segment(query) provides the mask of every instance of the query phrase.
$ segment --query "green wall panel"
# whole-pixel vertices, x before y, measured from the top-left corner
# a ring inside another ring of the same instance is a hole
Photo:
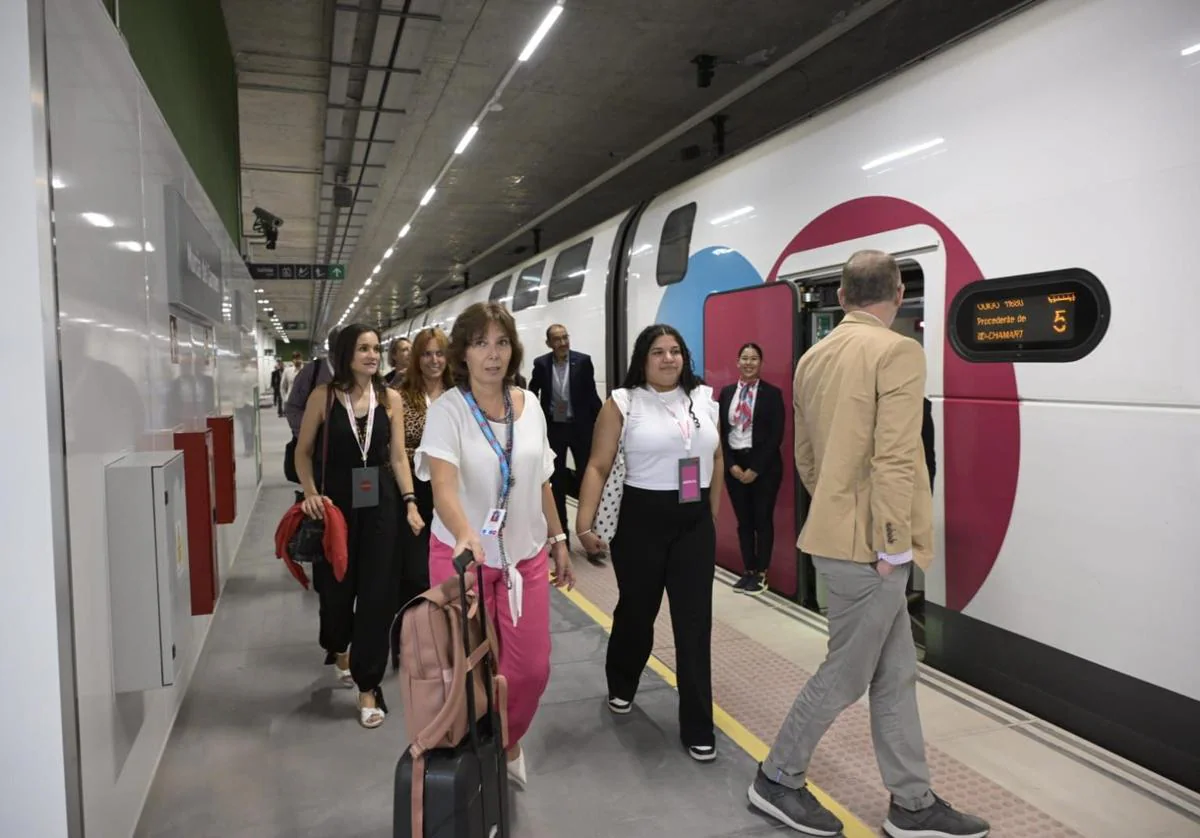
[[[236,68],[219,0],[117,0],[116,19],[139,71],[199,181],[214,204],[237,248],[241,247],[239,119]]]

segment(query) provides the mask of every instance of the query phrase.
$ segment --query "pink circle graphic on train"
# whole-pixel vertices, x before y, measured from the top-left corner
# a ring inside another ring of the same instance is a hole
[[[972,364],[959,357],[943,340],[943,438],[944,464],[938,470],[944,477],[945,519],[945,556],[935,557],[945,565],[946,607],[962,612],[985,582],[999,554],[1012,516],[1019,468],[1020,422],[1015,373],[1012,363]],[[962,287],[983,277],[981,271],[960,239],[939,219],[918,205],[894,197],[874,196],[851,200],[826,211],[803,228],[782,252],[765,280],[775,282],[783,262],[794,254],[917,225],[926,225],[938,233],[945,251],[945,320],[950,302]]]

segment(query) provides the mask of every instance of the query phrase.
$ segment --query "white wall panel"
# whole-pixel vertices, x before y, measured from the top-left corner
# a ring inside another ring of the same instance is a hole
[[[72,566],[74,582],[84,816],[88,835],[119,836],[132,834],[208,626],[208,618],[194,618],[193,643],[176,686],[142,693],[117,694],[113,686],[103,467],[128,451],[171,449],[175,430],[203,428],[209,414],[234,415],[238,502],[238,522],[218,528],[218,554],[222,580],[231,565],[256,494],[259,479],[257,433],[258,351],[251,321],[244,332],[229,316],[215,322],[185,315],[169,306],[167,279],[170,261],[178,258],[168,241],[166,188],[176,189],[221,252],[219,271],[232,306],[254,292],[243,263],[160,115],[114,26],[100,3],[47,0],[48,103],[53,171],[61,187],[55,190],[55,222]],[[178,352],[173,357],[168,320],[177,315]],[[104,227],[90,223],[85,212],[105,216]]]

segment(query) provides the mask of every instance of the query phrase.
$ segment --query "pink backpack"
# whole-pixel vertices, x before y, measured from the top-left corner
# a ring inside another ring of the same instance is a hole
[[[403,607],[397,618],[400,622],[399,643],[401,703],[413,761],[412,786],[412,835],[423,836],[424,754],[431,749],[457,747],[468,735],[467,672],[472,671],[473,714],[477,723],[487,715],[489,706],[486,683],[479,666],[487,660],[494,687],[493,702],[499,714],[501,747],[507,747],[507,681],[498,672],[494,644],[495,630],[480,608],[473,571],[462,577],[452,577],[417,597]]]

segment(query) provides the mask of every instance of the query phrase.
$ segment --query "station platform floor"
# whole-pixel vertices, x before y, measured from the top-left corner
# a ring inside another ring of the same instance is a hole
[[[407,742],[400,713],[398,686],[390,674],[383,686],[393,714],[373,732],[358,727],[353,692],[338,688],[316,642],[317,596],[300,588],[273,555],[274,526],[293,498],[279,463],[289,434],[284,420],[262,411],[265,480],[135,834],[140,838],[385,838],[391,834],[394,767]],[[692,761],[678,743],[670,623],[665,606],[656,627],[655,651],[631,714],[620,718],[607,711],[603,661],[616,588],[611,568],[578,559],[576,591],[552,594],[552,669],[550,683],[525,743],[529,788],[512,792],[513,838],[685,836],[689,838],[796,834],[748,806],[745,791],[797,692],[826,654],[822,619],[771,595],[749,597],[731,592],[733,577],[719,570],[714,598],[713,671],[719,759],[706,765]],[[989,819],[996,838],[1184,838],[1200,835],[1200,796],[923,666],[918,697],[935,790],[954,805]],[[809,776],[814,789],[845,824],[846,837],[878,836],[887,805],[871,746],[865,700],[844,712],[816,752]]]

